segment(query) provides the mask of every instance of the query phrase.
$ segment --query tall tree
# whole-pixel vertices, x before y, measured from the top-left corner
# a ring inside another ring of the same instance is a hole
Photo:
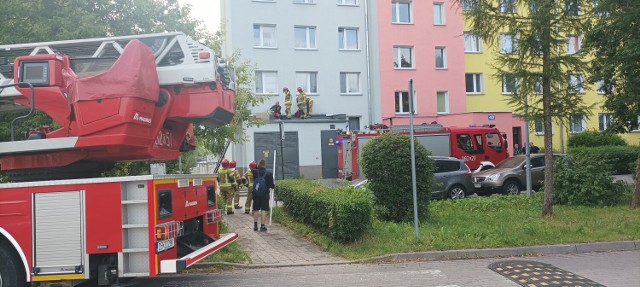
[[[605,94],[603,108],[613,113],[613,118],[611,129],[616,132],[623,133],[639,129],[640,117],[640,31],[640,1],[634,0],[600,0],[594,10],[590,29],[586,36],[585,46],[593,55],[591,81],[600,83]],[[636,170],[635,189],[632,199],[631,208],[638,208],[640,204],[640,153],[639,151]]]
[[[584,82],[578,75],[584,74],[586,66],[581,55],[568,54],[565,45],[565,35],[577,35],[581,33],[585,18],[580,12],[579,0],[455,0],[460,4],[472,33],[482,38],[486,43],[497,48],[499,52],[494,58],[492,65],[495,70],[494,77],[513,93],[508,102],[515,112],[521,114],[531,123],[534,118],[542,118],[544,130],[545,164],[544,200],[543,215],[553,215],[553,161],[552,126],[554,121],[563,122],[575,115],[588,115],[591,111],[576,91],[584,88]]]
[[[74,0],[35,0],[31,1],[11,0],[4,0],[0,12],[0,44],[10,44],[75,39],[153,33],[172,31],[181,31],[195,39],[202,41],[219,53],[223,42],[222,33],[212,34],[206,31],[200,21],[190,17],[191,5],[182,5],[176,0],[96,0],[92,1]],[[247,62],[239,62],[239,52],[225,60],[236,67],[238,77],[236,81],[237,94],[235,104],[236,116],[233,123],[242,123],[249,125],[257,123],[251,116],[251,108],[261,101],[254,96],[248,85],[253,82],[253,66]],[[196,127],[197,142],[201,150],[217,153],[221,152],[227,140],[238,141],[246,140],[238,136],[243,133],[242,124],[235,124],[215,129],[208,129],[201,127]],[[9,124],[12,119],[24,113],[22,112],[1,112],[0,117],[0,141],[10,140],[10,131]],[[40,112],[28,120],[20,122],[16,130],[23,131],[28,128],[46,124],[52,124],[52,120]],[[112,174],[132,174],[148,170],[148,164],[144,162],[117,165],[123,169]]]

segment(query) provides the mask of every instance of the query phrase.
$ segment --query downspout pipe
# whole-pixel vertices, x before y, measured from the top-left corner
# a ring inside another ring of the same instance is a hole
[[[369,31],[369,15],[368,0],[364,0],[365,25],[365,40],[366,58],[367,80],[367,90],[368,112],[368,121],[369,125],[373,124],[374,106],[372,94],[373,92],[371,76],[371,66],[370,45],[369,40],[370,42]]]

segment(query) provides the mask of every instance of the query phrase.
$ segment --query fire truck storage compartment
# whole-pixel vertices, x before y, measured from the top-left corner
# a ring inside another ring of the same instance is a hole
[[[131,181],[122,183],[122,219],[123,241],[123,248],[122,252],[118,254],[118,272],[123,277],[128,277],[149,276],[149,256],[148,205],[148,189],[146,181]]]
[[[202,232],[203,228],[203,222],[201,217],[196,218],[184,221],[184,235],[180,236],[177,241],[178,243],[178,257],[183,257],[215,241],[216,240],[205,234]]]
[[[84,259],[84,227],[83,216],[84,212],[83,199],[83,191],[66,191],[59,192],[33,193],[33,216],[34,248],[33,271],[36,275],[59,274],[72,274],[83,273]]]

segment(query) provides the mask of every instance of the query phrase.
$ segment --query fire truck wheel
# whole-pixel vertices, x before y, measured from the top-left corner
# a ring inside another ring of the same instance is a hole
[[[451,199],[460,199],[465,198],[466,194],[466,190],[465,190],[464,186],[460,185],[455,185],[451,187],[448,192],[448,198]]]
[[[514,180],[508,180],[504,183],[503,188],[503,194],[506,195],[516,195],[520,194],[520,185]]]
[[[19,287],[26,287],[27,285],[25,274],[22,263],[17,256],[13,251],[11,246],[6,242],[0,239],[0,287],[10,287],[14,286]]]

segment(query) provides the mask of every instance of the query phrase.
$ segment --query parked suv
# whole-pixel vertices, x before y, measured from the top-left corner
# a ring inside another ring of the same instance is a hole
[[[518,155],[504,160],[497,164],[494,168],[473,174],[472,179],[476,190],[480,193],[488,194],[498,192],[504,194],[518,194],[523,190],[526,183],[526,155]],[[531,180],[533,189],[537,189],[543,184],[544,178],[544,154],[531,154]],[[561,155],[553,155],[556,157]]]
[[[471,179],[471,172],[468,166],[460,159],[451,157],[431,156],[430,158],[435,161],[434,179],[435,178],[434,190],[432,194],[432,198],[445,198],[458,199],[463,198],[470,194],[474,194],[474,186]]]

